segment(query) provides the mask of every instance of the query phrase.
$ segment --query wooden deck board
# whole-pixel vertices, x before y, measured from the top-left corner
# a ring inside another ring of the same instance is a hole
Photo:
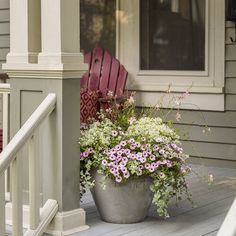
[[[194,174],[189,176],[190,188],[197,207],[193,208],[188,202],[183,200],[180,204],[178,209],[174,203],[170,204],[169,211],[171,216],[169,219],[165,220],[157,216],[154,206],[151,207],[148,218],[144,222],[136,224],[112,224],[101,221],[91,196],[90,193],[87,193],[81,205],[85,210],[87,214],[87,223],[91,228],[87,230],[73,235],[74,236],[141,236],[211,236],[216,235],[219,228],[224,218],[236,195],[236,170],[234,169],[211,167],[193,166],[194,171],[198,173],[202,176],[212,173],[215,179],[214,183],[210,186],[204,182],[200,181],[198,177]]]

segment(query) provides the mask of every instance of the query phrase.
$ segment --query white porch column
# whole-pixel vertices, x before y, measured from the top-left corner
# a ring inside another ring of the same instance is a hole
[[[41,51],[40,38],[41,31],[40,28],[40,0],[10,0],[10,36],[11,34],[10,41],[10,52],[7,56],[7,63],[12,65],[18,63],[16,64],[29,63],[35,63],[37,60],[37,54]]]
[[[87,65],[83,64],[83,56],[80,52],[79,29],[79,0],[11,0],[11,38],[11,50],[7,57],[7,62],[3,67],[10,77],[11,89],[11,102],[10,106],[11,118],[10,122],[11,130],[11,136],[13,136],[48,93],[56,93],[57,97],[57,102],[55,111],[51,114],[43,128],[40,141],[44,147],[40,150],[41,160],[42,176],[43,180],[42,185],[42,200],[44,204],[48,198],[57,199],[59,206],[59,212],[47,231],[55,235],[66,235],[86,229],[85,220],[85,212],[80,207],[79,180],[79,148],[78,144],[80,128],[80,79],[87,69]],[[23,170],[24,175],[24,202],[27,203],[27,194],[28,186],[26,186],[28,173]],[[41,25],[41,33],[36,29]],[[34,20],[34,16],[39,20]]]
[[[80,1],[76,0],[49,0],[42,0],[42,52],[39,56],[39,64],[53,64],[59,66],[63,65],[63,70],[72,69],[78,69],[78,64],[82,70],[86,68],[83,65],[83,57],[80,52],[80,40],[79,42],[80,34],[79,23],[80,19],[79,14]]]

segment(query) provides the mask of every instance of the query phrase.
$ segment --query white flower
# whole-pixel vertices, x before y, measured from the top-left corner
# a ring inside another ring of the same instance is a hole
[[[128,100],[127,100],[129,104],[133,104],[135,101],[133,96],[130,96]]]

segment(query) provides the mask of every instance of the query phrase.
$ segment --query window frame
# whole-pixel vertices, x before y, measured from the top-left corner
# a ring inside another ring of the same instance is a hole
[[[152,70],[148,71],[139,69],[140,65],[140,0],[117,0],[118,12],[121,12],[125,19],[121,20],[118,16],[117,25],[119,33],[117,43],[117,55],[119,59],[125,66],[129,73],[129,77],[127,87],[131,90],[135,90],[141,92],[165,92],[170,85],[172,92],[183,92],[190,88],[190,92],[198,94],[204,99],[204,94],[212,94],[212,102],[208,100],[210,104],[202,109],[215,110],[224,110],[224,99],[225,67],[224,69],[225,59],[225,5],[223,0],[206,0],[206,18],[205,22],[206,26],[205,39],[205,71],[168,71]],[[214,104],[213,100],[218,101],[218,104]],[[220,96],[215,100],[215,95]],[[223,101],[219,105],[219,99]]]

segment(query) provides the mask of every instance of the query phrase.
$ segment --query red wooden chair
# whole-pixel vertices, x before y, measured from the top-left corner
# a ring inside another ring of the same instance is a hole
[[[123,97],[128,73],[124,67],[116,58],[112,57],[110,53],[99,47],[96,47],[93,51],[86,54],[84,58],[84,62],[89,64],[89,69],[81,79],[81,112],[81,122],[86,122],[89,117],[95,117],[100,105],[100,102],[106,102],[107,98],[108,92],[113,94],[116,98],[118,100]]]

